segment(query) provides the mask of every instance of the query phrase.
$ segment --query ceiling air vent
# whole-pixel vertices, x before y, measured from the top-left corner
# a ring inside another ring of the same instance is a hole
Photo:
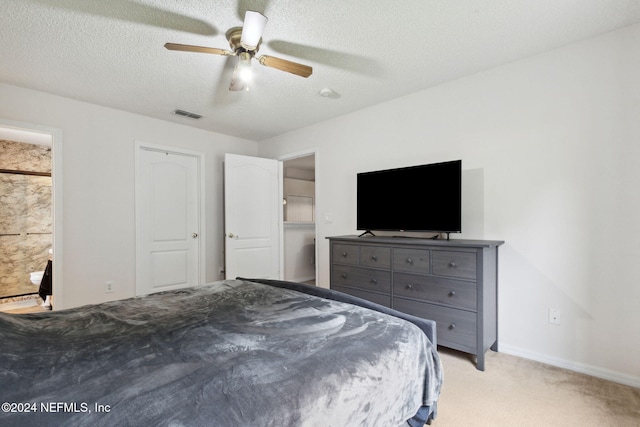
[[[198,119],[202,118],[202,115],[194,113],[179,109],[177,109],[173,111],[174,114],[186,117],[193,119]]]

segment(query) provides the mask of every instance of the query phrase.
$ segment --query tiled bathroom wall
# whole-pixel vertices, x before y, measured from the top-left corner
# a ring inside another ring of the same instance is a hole
[[[0,140],[0,184],[0,298],[33,293],[38,292],[38,286],[31,283],[29,274],[34,271],[41,271],[45,269],[52,243],[52,206],[51,177],[32,175],[28,173],[51,173],[51,147],[17,142]]]

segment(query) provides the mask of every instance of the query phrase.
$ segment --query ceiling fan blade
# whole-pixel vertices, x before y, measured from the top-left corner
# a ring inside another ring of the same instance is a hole
[[[197,46],[172,43],[167,43],[163,46],[169,50],[182,51],[202,53],[215,54],[219,55],[230,56],[235,55],[235,53],[231,51],[223,49],[206,47]]]
[[[258,12],[248,10],[245,14],[241,38],[241,45],[248,50],[256,50],[259,44],[267,22],[268,18]]]
[[[234,57],[227,56],[222,59],[223,65],[221,72],[214,80],[213,95],[211,99],[214,106],[216,107],[223,108],[242,102],[243,98],[242,96],[238,97],[235,92],[229,90],[234,70],[238,60]]]
[[[136,2],[119,0],[110,2],[104,1],[59,1],[51,2],[47,0],[38,0],[33,3],[40,3],[48,8],[57,8],[65,11],[125,22],[153,27],[162,28],[195,34],[214,36],[219,34],[218,30],[203,19],[193,18],[184,14],[171,12],[165,7],[140,4],[149,2]]]
[[[273,68],[307,78],[312,74],[312,67],[275,57],[264,55],[257,58],[259,63],[265,66]]]
[[[311,61],[350,71],[375,77],[381,77],[386,73],[381,60],[377,57],[367,57],[353,52],[349,52],[320,48],[313,46],[281,40],[270,40],[266,45],[276,53],[280,53],[305,61]]]

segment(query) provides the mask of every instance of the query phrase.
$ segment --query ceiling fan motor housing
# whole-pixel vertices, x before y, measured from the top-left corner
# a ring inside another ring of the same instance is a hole
[[[237,54],[244,52],[248,52],[253,57],[258,51],[263,39],[261,39],[255,49],[248,49],[242,45],[241,40],[242,33],[243,27],[235,27],[230,29],[226,33],[226,37],[232,50]]]

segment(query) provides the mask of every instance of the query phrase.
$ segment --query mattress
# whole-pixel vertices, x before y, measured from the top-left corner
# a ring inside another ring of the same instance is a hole
[[[310,294],[271,283],[246,280],[230,280],[179,290],[54,312],[23,315],[0,314],[0,400],[3,404],[0,425],[36,425],[102,426],[125,425],[212,426],[389,426],[405,425],[417,412],[431,411],[437,401],[443,376],[435,346],[422,329],[410,321],[367,307]]]

